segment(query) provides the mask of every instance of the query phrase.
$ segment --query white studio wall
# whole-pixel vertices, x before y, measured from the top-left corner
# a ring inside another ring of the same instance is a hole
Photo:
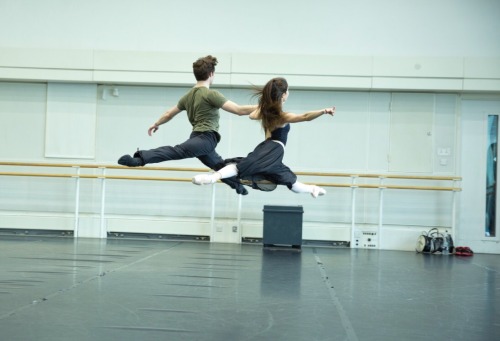
[[[115,164],[119,155],[185,140],[190,128],[182,114],[149,138],[146,132],[150,124],[194,83],[190,64],[201,55],[214,54],[219,60],[214,87],[239,104],[253,102],[250,88],[278,75],[288,78],[292,93],[285,109],[295,112],[335,105],[337,116],[293,126],[284,162],[296,171],[373,173],[464,177],[464,193],[459,193],[459,212],[455,212],[456,193],[431,191],[328,188],[328,196],[315,200],[294,194],[282,187],[271,193],[253,191],[240,202],[227,186],[198,187],[182,182],[80,180],[0,176],[0,228],[77,230],[79,237],[100,237],[104,231],[208,235],[216,228],[215,241],[238,242],[231,229],[241,218],[240,234],[258,238],[263,204],[304,205],[304,238],[316,240],[351,240],[376,231],[377,248],[413,250],[416,235],[431,227],[454,228],[459,242],[478,241],[475,251],[500,252],[497,240],[481,241],[484,188],[478,185],[485,170],[477,166],[483,133],[484,112],[496,113],[500,90],[500,1],[426,1],[398,3],[391,0],[351,2],[336,0],[319,0],[314,2],[257,0],[250,3],[216,0],[208,5],[200,0],[185,2],[156,0],[52,1],[0,1],[0,30],[10,33],[0,35],[0,144],[0,162],[7,161]],[[246,155],[263,137],[258,123],[223,112],[221,119],[222,140],[217,149],[223,157]],[[171,162],[169,166],[202,167],[196,159]],[[218,199],[214,209],[217,226],[209,226],[213,195]],[[413,181],[385,179],[390,184],[414,185]],[[108,170],[77,170],[95,177]],[[357,183],[373,185],[379,180],[359,178]],[[300,180],[314,182],[318,178],[303,176]],[[134,169],[122,173],[138,175]],[[75,205],[80,207],[75,220]],[[378,205],[383,195],[384,207]],[[152,172],[159,177],[165,172]]]
[[[41,1],[4,1],[0,3],[0,29],[10,33],[0,36],[0,79],[19,81],[88,82],[100,84],[121,84],[188,85],[193,80],[185,62],[210,53],[220,58],[218,85],[248,87],[250,83],[261,84],[274,75],[286,75],[294,85],[311,89],[343,89],[388,91],[397,90],[460,92],[465,91],[500,91],[500,39],[499,2],[490,0],[468,1],[445,0],[438,3],[429,0],[400,4],[391,0],[354,2],[320,0],[313,4],[296,1],[255,1],[250,4],[218,0],[208,6],[200,0],[183,3],[172,1],[148,0],[139,4],[136,0],[70,2],[59,0]],[[189,13],[189,25],[184,14]],[[255,25],[257,17],[262,24]]]
[[[96,103],[96,92],[97,86],[94,84],[65,84],[49,83],[47,89],[47,101],[45,139],[45,156],[49,158],[71,158],[94,159],[95,155]],[[75,131],[79,131],[84,132],[76,138]]]
[[[498,57],[500,53],[499,39],[500,25],[498,18],[500,7],[498,1],[483,0],[475,1],[452,0],[407,2],[397,2],[390,0],[366,1],[317,0],[313,2],[279,0],[275,1],[257,0],[250,2],[212,1],[208,7],[203,0],[184,2],[169,0],[148,0],[140,2],[133,0],[92,0],[81,2],[58,0],[41,1],[1,1],[0,6],[0,30],[10,33],[0,36],[0,47],[64,49],[150,51],[201,51],[221,53],[254,53],[359,56],[442,56]]]

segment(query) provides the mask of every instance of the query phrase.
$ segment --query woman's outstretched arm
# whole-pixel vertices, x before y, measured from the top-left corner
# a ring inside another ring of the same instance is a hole
[[[315,119],[325,114],[328,114],[333,116],[335,113],[335,107],[330,107],[332,108],[327,108],[319,110],[311,111],[301,114],[287,113],[283,113],[283,118],[286,123],[295,123],[314,120]]]

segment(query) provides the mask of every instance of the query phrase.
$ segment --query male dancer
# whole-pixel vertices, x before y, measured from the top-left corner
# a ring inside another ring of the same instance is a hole
[[[149,150],[139,150],[132,156],[127,154],[119,158],[118,163],[125,166],[132,167],[142,166],[152,163],[196,157],[206,166],[216,171],[225,166],[224,161],[215,149],[222,136],[218,133],[219,125],[219,108],[237,115],[248,115],[257,108],[257,105],[239,105],[226,99],[219,91],[209,89],[214,80],[215,68],[218,62],[216,57],[210,55],[197,59],[193,64],[193,72],[197,82],[192,89],[179,99],[178,103],[165,112],[147,131],[150,136],[159,129],[159,126],[170,121],[174,116],[183,111],[187,111],[188,118],[193,128],[189,138],[184,142],[175,146],[164,146]],[[239,193],[245,195],[249,193],[235,176],[221,180]]]

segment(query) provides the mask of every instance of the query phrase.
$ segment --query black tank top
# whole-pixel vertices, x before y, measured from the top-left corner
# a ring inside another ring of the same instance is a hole
[[[290,124],[287,123],[285,126],[281,127],[278,128],[271,132],[271,136],[270,139],[273,140],[277,140],[281,142],[285,145],[286,145],[287,139],[288,134],[290,130]]]

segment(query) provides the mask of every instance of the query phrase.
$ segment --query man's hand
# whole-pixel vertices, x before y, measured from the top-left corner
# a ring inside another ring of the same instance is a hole
[[[148,131],[148,135],[151,136],[152,136],[152,133],[154,133],[158,130],[159,126],[155,123],[153,125],[149,127]]]

